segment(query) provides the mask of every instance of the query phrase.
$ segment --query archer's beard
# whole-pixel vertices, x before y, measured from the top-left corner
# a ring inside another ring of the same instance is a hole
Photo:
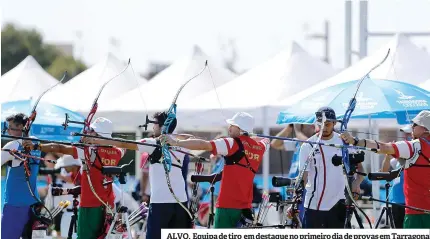
[[[322,137],[330,137],[333,133],[333,131],[329,132],[325,132],[323,131]]]

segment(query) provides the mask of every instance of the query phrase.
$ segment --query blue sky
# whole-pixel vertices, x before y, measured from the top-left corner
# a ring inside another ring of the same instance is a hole
[[[248,69],[268,59],[288,45],[291,40],[295,40],[314,56],[323,57],[323,42],[305,39],[304,29],[314,32],[323,32],[323,19],[328,19],[331,24],[330,56],[335,67],[340,68],[344,67],[344,1],[338,0],[253,1],[247,0],[221,0],[213,1],[191,0],[172,1],[162,0],[53,0],[1,0],[2,10],[2,22],[14,22],[27,27],[35,27],[42,32],[47,42],[76,43],[75,55],[81,55],[85,63],[92,65],[102,58],[107,51],[111,51],[123,59],[132,58],[133,66],[140,71],[146,71],[147,62],[153,60],[170,62],[189,52],[194,44],[200,45],[205,52],[217,60],[221,60],[219,40],[231,37],[235,39],[239,56],[237,67],[240,70]],[[430,31],[430,0],[376,0],[369,3],[369,31]],[[353,1],[353,46],[358,49],[358,1]],[[386,43],[390,39],[382,37],[371,37],[369,41],[369,53]],[[430,50],[430,37],[414,37],[413,42]],[[109,45],[110,36],[115,38],[121,43],[117,49]],[[76,34],[79,30],[83,35],[79,41]]]

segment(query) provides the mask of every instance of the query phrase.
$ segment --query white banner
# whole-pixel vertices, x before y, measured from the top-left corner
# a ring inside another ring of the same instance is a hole
[[[430,239],[430,229],[362,229],[358,230],[344,229],[162,229],[161,238],[164,239]]]

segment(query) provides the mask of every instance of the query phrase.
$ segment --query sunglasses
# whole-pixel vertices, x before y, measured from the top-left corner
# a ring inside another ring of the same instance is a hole
[[[326,117],[327,121],[337,121],[332,119],[336,119],[336,117],[334,113],[335,112],[326,111],[324,112]],[[316,117],[318,122],[322,122],[323,116],[323,112],[315,112]]]

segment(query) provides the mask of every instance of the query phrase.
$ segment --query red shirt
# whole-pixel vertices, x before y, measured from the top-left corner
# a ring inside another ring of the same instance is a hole
[[[103,175],[99,169],[103,166],[117,166],[120,160],[124,155],[124,150],[115,147],[113,148],[98,148],[96,153],[100,156],[100,160],[96,159],[90,168],[89,173],[92,185],[96,193],[104,202],[109,204],[113,209],[114,205],[114,198],[115,196],[111,184],[104,186],[103,185],[104,182],[114,180],[109,176]],[[104,205],[100,202],[94,194],[91,189],[88,181],[87,172],[83,169],[81,179],[81,196],[80,207],[99,207]],[[79,159],[85,159],[84,153],[84,149],[75,148],[74,158]]]
[[[405,197],[405,201],[406,205],[422,209],[430,210],[430,166],[430,162],[422,156],[420,155],[415,164],[420,165],[425,165],[429,166],[429,167],[425,167],[411,166],[404,170],[404,185],[403,185]],[[401,142],[396,142],[393,146],[395,150],[395,154],[394,157],[398,158],[402,158],[406,159],[406,163],[408,163],[408,159],[412,158],[415,153],[416,148],[412,145],[414,141],[403,141]],[[418,147],[420,147],[422,154],[429,158],[430,156],[430,145],[422,139],[420,138]],[[411,209],[406,208],[405,213],[409,215],[412,214],[425,214],[422,212]],[[430,137],[426,139],[430,141]]]
[[[221,182],[220,191],[217,203],[217,208],[226,208],[243,209],[252,207],[253,193],[253,183],[255,174],[248,168],[237,165],[224,165],[224,168]],[[265,139],[257,141],[247,136],[240,136],[239,138],[243,144],[245,152],[253,170],[257,172],[263,158],[263,155],[268,148],[269,140]],[[211,142],[213,150],[211,153],[215,155],[219,154],[225,156],[229,156],[235,153],[239,148],[233,138],[221,138]],[[241,164],[247,165],[245,157],[244,157],[238,162]]]

